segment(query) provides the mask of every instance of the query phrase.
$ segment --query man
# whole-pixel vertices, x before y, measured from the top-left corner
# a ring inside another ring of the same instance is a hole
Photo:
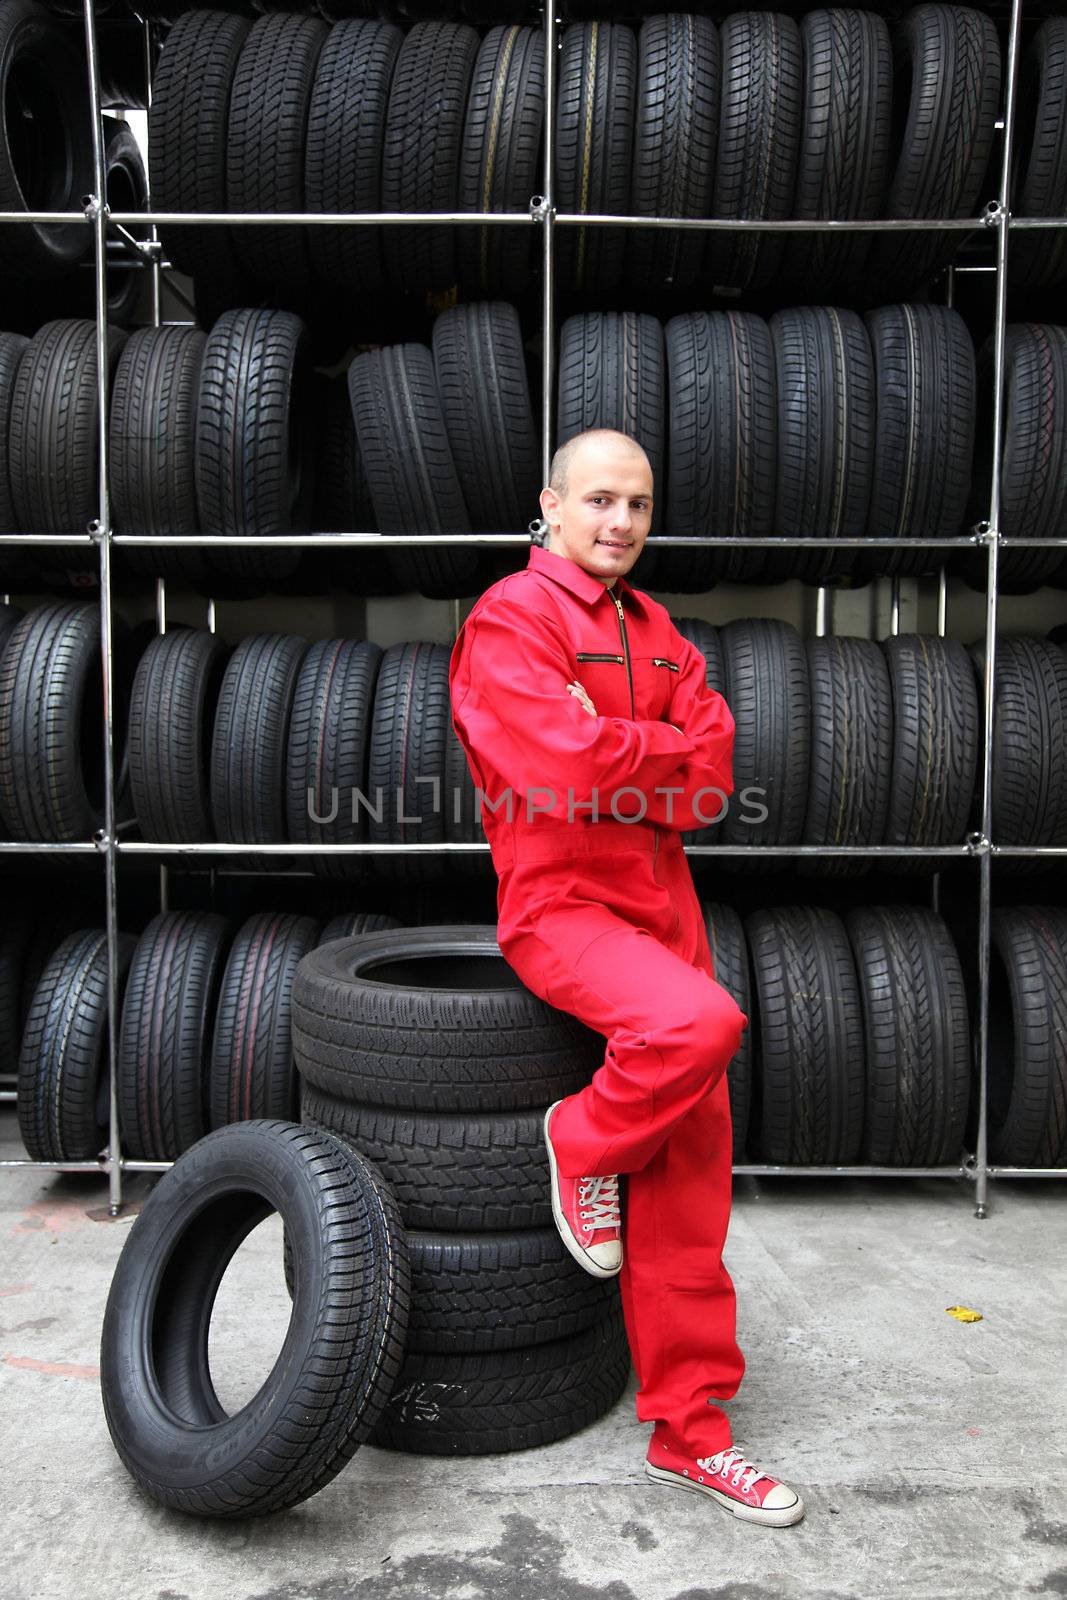
[[[545,1124],[554,1216],[566,1249],[593,1276],[618,1276],[630,1348],[639,1382],[637,1416],[654,1424],[645,1468],[650,1479],[707,1495],[737,1517],[780,1527],[800,1520],[805,1510],[798,1494],[745,1459],[718,1404],[736,1394],[746,1365],[735,1338],[735,1290],[721,1259],[731,1202],[732,1134],[726,1070],[749,1020],[714,978],[707,934],[679,833],[717,819],[732,791],[733,718],[723,698],[706,687],[705,658],[675,628],[666,610],[625,581],[649,534],[653,500],[652,472],[643,449],[625,433],[594,429],[557,450],[540,504],[550,532],[545,547],[532,546],[527,569],[498,580],[477,601],[458,636],[449,664],[453,720],[477,787],[498,883],[498,939],[503,955],[528,989],[607,1036],[606,1058],[587,1088],[548,1108]]]

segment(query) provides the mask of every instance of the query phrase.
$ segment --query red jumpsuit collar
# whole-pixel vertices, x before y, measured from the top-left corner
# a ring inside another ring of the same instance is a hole
[[[554,580],[588,603],[592,603],[608,591],[603,583],[572,560],[557,554],[537,544],[531,544],[528,567]],[[615,581],[614,590],[621,600],[627,594],[632,596],[636,593],[621,574]]]

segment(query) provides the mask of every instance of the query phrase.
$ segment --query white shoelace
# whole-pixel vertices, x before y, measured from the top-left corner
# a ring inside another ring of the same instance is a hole
[[[724,1477],[731,1480],[735,1487],[740,1486],[744,1492],[749,1491],[757,1480],[767,1475],[746,1459],[742,1453],[740,1447],[735,1444],[723,1452],[706,1458],[698,1458],[698,1464],[711,1474],[721,1472]],[[741,1483],[742,1476],[746,1480]]]
[[[590,1230],[621,1227],[617,1175],[584,1177],[581,1181],[579,1192],[579,1206],[589,1208],[579,1210],[580,1217]]]

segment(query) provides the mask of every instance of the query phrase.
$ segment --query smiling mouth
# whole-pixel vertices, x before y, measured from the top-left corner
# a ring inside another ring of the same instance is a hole
[[[631,546],[627,543],[619,541],[596,540],[597,544],[610,548],[617,549],[627,549]]]

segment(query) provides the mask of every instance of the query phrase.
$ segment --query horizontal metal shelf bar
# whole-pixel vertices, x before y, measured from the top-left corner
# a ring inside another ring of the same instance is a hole
[[[271,842],[253,843],[226,841],[164,842],[116,840],[117,853],[128,855],[195,854],[226,855],[252,853],[280,857],[310,855],[352,856],[367,855],[446,855],[489,852],[486,843],[320,843]],[[807,856],[876,856],[909,857],[913,856],[966,857],[977,853],[965,844],[937,846],[913,845],[820,845],[724,844],[711,846],[689,844],[684,847],[687,854],[716,855]]]
[[[0,1090],[0,1103],[5,1102],[14,1102],[18,1099],[17,1090]]]
[[[91,1173],[103,1176],[107,1174],[106,1162],[102,1160],[94,1161],[39,1161],[28,1158],[15,1158],[11,1159],[0,1159],[0,1168],[35,1168],[68,1173]]]
[[[946,1177],[956,1179],[975,1176],[963,1163],[956,1166],[924,1167],[890,1167],[857,1165],[847,1166],[812,1165],[794,1166],[771,1164],[755,1164],[735,1165],[732,1170],[734,1176],[788,1176],[793,1177],[812,1176],[857,1177]]]
[[[470,533],[384,534],[356,532],[263,535],[210,534],[159,536],[140,534],[111,534],[112,546],[175,548],[215,547],[224,548],[319,547],[346,548],[404,546],[501,546],[528,547],[531,541],[528,533],[490,534]],[[802,548],[980,548],[985,541],[973,536],[898,538],[857,536],[791,536],[659,535],[648,538],[649,547],[675,547],[701,549],[709,547]],[[0,544],[19,544],[20,535],[0,535]],[[1067,539],[1029,541],[1044,545],[1067,544]]]
[[[87,530],[79,534],[9,533],[0,533],[0,546],[14,546],[27,545],[37,547],[43,546],[68,547],[75,545],[92,545],[94,540]]]
[[[1029,857],[1052,857],[1067,856],[1067,846],[1034,846],[1030,847],[1017,845],[993,845],[990,852],[994,855]]]
[[[0,841],[0,853],[11,854],[43,854],[68,852],[83,854],[95,854],[100,852],[101,846],[92,842],[80,841],[50,842],[30,841]]]
[[[990,1176],[1000,1177],[1045,1178],[1062,1179],[1067,1178],[1067,1168],[1030,1168],[999,1166],[988,1166],[987,1171]]]

